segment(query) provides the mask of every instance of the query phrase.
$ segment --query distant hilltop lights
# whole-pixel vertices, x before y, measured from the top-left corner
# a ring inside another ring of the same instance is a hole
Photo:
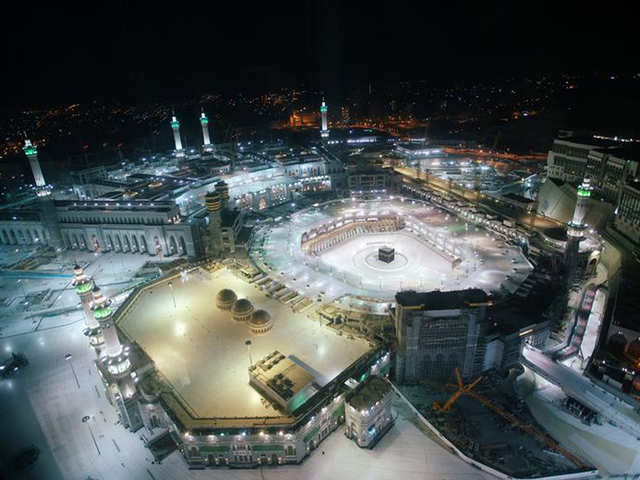
[[[595,134],[594,133],[593,138],[597,139],[614,141],[624,143],[640,143],[640,139],[634,138],[627,138],[616,136],[610,137],[612,136],[599,135]]]

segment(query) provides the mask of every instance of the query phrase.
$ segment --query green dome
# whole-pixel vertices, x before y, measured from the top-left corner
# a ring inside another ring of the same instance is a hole
[[[87,293],[88,292],[92,290],[92,285],[90,281],[86,281],[88,282],[81,283],[75,286],[75,291],[79,294]]]
[[[108,316],[112,313],[112,309],[111,307],[107,305],[107,306],[94,310],[94,316],[96,319],[100,319],[104,318]]]

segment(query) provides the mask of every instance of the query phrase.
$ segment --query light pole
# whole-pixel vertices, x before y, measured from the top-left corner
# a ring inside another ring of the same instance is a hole
[[[66,353],[64,357],[69,363],[71,369],[73,374],[78,388],[80,388],[79,381],[72,363],[71,360],[72,356],[70,353]]]
[[[251,348],[252,342],[250,339],[246,339],[248,340],[245,340],[245,345],[247,346],[249,361],[249,365],[251,366],[253,362],[252,363],[251,352]]]
[[[176,308],[176,304],[175,295],[173,290],[173,286],[172,282],[168,282],[168,285],[171,291],[173,301],[174,309]]]

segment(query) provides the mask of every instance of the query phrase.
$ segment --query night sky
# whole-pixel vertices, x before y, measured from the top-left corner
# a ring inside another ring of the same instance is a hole
[[[173,99],[221,89],[263,89],[300,85],[327,91],[348,89],[351,82],[373,80],[428,79],[441,82],[544,71],[609,69],[619,71],[640,71],[635,39],[637,7],[613,2],[601,2],[596,9],[588,2],[559,6],[557,2],[506,2],[502,5],[485,2],[344,2],[208,2],[206,7],[177,0],[171,9],[166,1],[140,6],[133,2],[112,1],[96,5],[89,1],[78,7],[37,7],[31,2],[3,2],[2,32],[6,63],[3,81],[8,83],[2,102],[7,106],[43,105],[97,99],[142,102],[157,99]]]

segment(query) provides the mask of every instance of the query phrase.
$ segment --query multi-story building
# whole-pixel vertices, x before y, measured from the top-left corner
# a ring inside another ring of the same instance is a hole
[[[125,201],[80,201],[56,200],[55,205],[56,222],[65,248],[95,251],[110,251],[156,255],[183,255],[196,258],[201,252],[200,242],[194,224],[183,223],[176,204],[172,202]],[[22,245],[36,244],[50,245],[50,235],[47,227],[36,209],[25,208],[12,212],[7,212],[0,220],[0,243]]]
[[[395,365],[395,380],[399,383],[416,383],[426,378],[447,379],[452,377],[454,371],[457,367],[464,378],[471,378],[484,371],[491,369],[507,368],[519,362],[523,342],[536,346],[543,345],[548,335],[549,323],[541,314],[546,305],[544,301],[536,302],[536,312],[530,305],[525,312],[513,307],[513,302],[504,302],[495,305],[483,290],[475,289],[456,291],[435,291],[424,293],[405,291],[396,294],[396,309],[391,311],[395,321],[398,348]]]
[[[600,197],[613,204],[617,204],[623,185],[628,177],[636,177],[638,173],[638,166],[640,158],[640,153],[637,149],[630,147],[619,147],[621,148],[599,149],[591,150],[588,155],[588,168],[591,181]]]
[[[548,177],[572,183],[580,183],[585,177],[589,177],[593,166],[589,164],[589,152],[596,149],[603,151],[618,146],[616,142],[588,137],[568,137],[555,139],[552,148],[548,153],[547,161],[548,173]]]
[[[478,289],[442,292],[438,291],[428,292],[403,291],[396,294],[396,305],[394,316],[398,346],[395,369],[395,379],[400,383],[410,383],[417,382],[425,378],[448,378],[457,366],[464,378],[469,378],[483,370],[483,352],[479,345],[487,332],[486,308],[490,303],[486,293]]]
[[[553,146],[547,155],[548,177],[576,184],[580,183],[584,178],[589,178],[598,196],[613,204],[617,203],[619,194],[626,178],[637,176],[640,159],[640,150],[633,146],[624,146],[614,141],[588,137],[569,137],[554,140]]]
[[[602,205],[616,207],[614,225],[622,233],[637,242],[639,238],[637,231],[638,205],[636,201],[638,184],[635,180],[639,173],[640,157],[640,149],[635,145],[622,145],[614,141],[589,137],[569,137],[555,140],[552,149],[548,154],[548,177],[556,181],[566,182],[575,185],[579,184],[584,178],[588,178],[595,198],[604,201]],[[561,206],[565,203],[541,194],[541,201],[549,208],[560,211],[555,205]],[[603,209],[591,208],[595,212]],[[566,211],[572,211],[567,204]]]
[[[635,242],[640,244],[640,180],[636,179],[626,183],[623,187],[621,191],[614,224],[616,229]]]
[[[346,420],[345,435],[355,441],[358,446],[365,448],[372,448],[379,440],[393,425],[393,421],[391,409],[392,389],[390,384],[381,377],[374,375],[367,378],[345,396],[345,416]]]

